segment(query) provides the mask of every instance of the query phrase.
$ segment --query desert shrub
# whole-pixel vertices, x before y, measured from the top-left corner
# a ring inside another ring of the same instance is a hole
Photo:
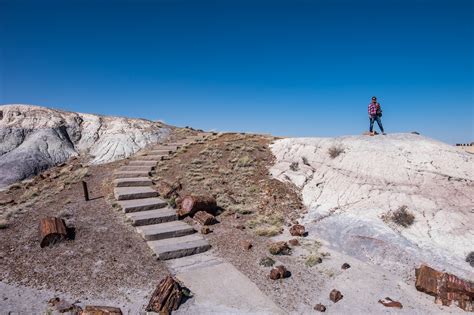
[[[344,148],[342,146],[338,145],[334,145],[328,149],[328,153],[331,158],[333,159],[337,157],[342,153],[344,152]]]
[[[407,210],[407,206],[401,206],[395,211],[393,213],[390,218],[392,222],[393,222],[398,225],[405,227],[407,227],[413,224],[415,218],[413,214]]]
[[[274,265],[275,264],[275,260],[271,259],[273,258],[267,257],[263,257],[260,261],[259,263],[261,266],[270,267]]]
[[[261,226],[256,228],[255,229],[255,234],[259,236],[265,236],[270,237],[275,236],[281,233],[282,232],[282,228],[277,226]]]
[[[292,163],[291,163],[289,168],[291,169],[289,170],[295,171],[295,172],[299,170],[299,166],[298,162],[294,162]]]
[[[176,198],[175,197],[171,197],[168,201],[168,205],[172,208],[176,208],[177,206],[176,202]]]
[[[470,252],[466,257],[466,262],[467,262],[472,266],[470,267],[474,267],[474,252]]]

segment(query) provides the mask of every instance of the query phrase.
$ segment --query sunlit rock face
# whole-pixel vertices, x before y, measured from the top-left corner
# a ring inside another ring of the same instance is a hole
[[[7,185],[34,175],[50,167],[64,162],[72,156],[80,155],[88,158],[91,164],[105,163],[128,157],[149,144],[158,142],[167,137],[172,128],[161,123],[142,119],[133,119],[68,112],[30,105],[2,105],[0,109],[0,187]]]

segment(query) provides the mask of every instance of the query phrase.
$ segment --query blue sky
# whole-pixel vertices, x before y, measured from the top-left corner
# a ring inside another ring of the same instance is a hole
[[[226,131],[254,131],[286,136],[334,136],[361,133],[368,128],[367,105],[372,95],[378,96],[384,111],[383,122],[388,132],[415,131],[450,143],[474,141],[473,91],[474,33],[473,1],[225,1],[91,1],[87,0],[49,1],[0,0],[0,104],[27,103],[83,112],[160,119],[175,125]]]

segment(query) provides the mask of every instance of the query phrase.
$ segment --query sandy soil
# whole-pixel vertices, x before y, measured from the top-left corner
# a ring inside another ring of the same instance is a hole
[[[86,302],[91,300],[108,301],[112,304],[119,303],[125,313],[135,314],[136,309],[143,309],[143,305],[136,306],[137,298],[144,302],[157,284],[168,272],[165,266],[154,258],[146,244],[128,223],[124,222],[124,215],[108,202],[111,196],[112,171],[119,163],[113,163],[105,165],[89,167],[85,179],[88,183],[92,200],[88,202],[84,201],[81,183],[71,181],[71,174],[79,171],[71,171],[71,164],[48,171],[51,175],[43,179],[39,177],[29,184],[19,185],[14,191],[0,193],[0,199],[14,198],[14,202],[2,208],[2,214],[8,213],[8,227],[0,230],[0,259],[2,267],[0,274],[2,286],[10,285],[11,289],[20,287],[26,295],[25,300],[31,299],[32,303],[44,303],[45,299],[34,299],[36,288],[59,295],[64,294],[69,298]],[[39,247],[38,221],[45,216],[59,216],[64,218],[68,226],[75,227],[75,239],[45,248]],[[14,289],[2,291],[4,302],[11,311],[27,313],[30,309],[46,308],[46,305],[35,305],[10,303],[6,304]],[[26,195],[35,202],[26,202],[21,196]],[[33,198],[28,191],[35,191]],[[30,288],[33,293],[27,294]]]

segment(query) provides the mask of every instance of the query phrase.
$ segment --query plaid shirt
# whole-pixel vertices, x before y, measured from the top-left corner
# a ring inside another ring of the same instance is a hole
[[[380,108],[380,104],[379,103],[373,104],[375,103],[370,103],[368,106],[368,114],[371,116],[375,116],[377,111],[377,108]]]

